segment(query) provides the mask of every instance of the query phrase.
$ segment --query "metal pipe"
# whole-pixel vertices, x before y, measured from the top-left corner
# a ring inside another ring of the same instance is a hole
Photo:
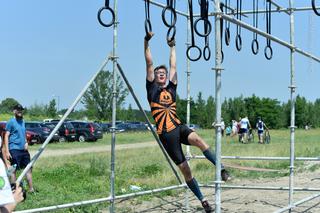
[[[119,22],[118,21],[117,0],[114,0],[114,9],[115,19],[113,27],[113,53],[112,57],[113,61],[113,72],[112,70],[113,77],[112,106],[112,122],[111,147],[111,151],[110,170],[111,168],[110,177],[110,195],[112,199],[111,204],[109,208],[111,213],[113,213],[115,208],[114,204],[115,190],[115,153],[116,135],[115,131],[116,127],[116,118],[117,98],[118,94],[117,93],[117,74],[116,70],[117,54],[118,37],[117,36],[118,26]]]
[[[271,13],[275,13],[286,12],[284,13],[290,14],[290,8],[279,8],[277,9],[273,9],[272,8]],[[311,11],[312,9],[312,7],[300,7],[296,8],[292,8],[293,11]],[[240,13],[245,14],[253,14],[253,11],[251,10],[247,10],[249,11],[243,11]],[[236,10],[235,9],[232,13],[228,13],[228,15],[235,15]],[[265,13],[265,10],[258,10],[257,13]],[[214,16],[215,15],[214,13],[210,13],[210,16]],[[320,7],[317,7],[317,9],[320,9]]]
[[[239,160],[290,160],[290,157],[268,157],[250,156],[221,156],[222,159]],[[301,161],[320,161],[320,157],[294,157],[294,160]],[[205,156],[202,156],[195,155],[191,156],[186,156],[192,159],[205,159]]]
[[[156,2],[152,0],[150,0],[150,3],[154,5],[162,8],[166,8],[166,5]],[[189,17],[189,15],[181,11],[177,10],[175,10],[177,14],[181,15],[185,17]],[[146,0],[142,0],[144,1]]]
[[[289,187],[279,186],[254,186],[246,185],[248,186],[242,185],[223,185],[220,187],[230,189],[240,189],[257,190],[271,190],[288,191],[289,189]],[[320,188],[313,188],[297,187],[293,189],[296,191],[308,191],[312,192],[317,191],[315,192],[320,191]],[[214,188],[215,186],[216,185],[208,184],[199,184],[200,187],[207,187]]]
[[[216,124],[215,128],[216,132],[216,138],[215,149],[216,159],[215,190],[215,213],[221,213],[221,69],[221,63],[222,59],[221,50],[221,39],[220,22],[223,21],[218,14],[215,18],[215,90],[216,110],[215,108],[216,116]],[[215,0],[215,11],[219,14],[221,13],[220,8],[220,0]]]
[[[317,57],[311,54],[304,51],[303,51],[297,47],[282,40],[265,32],[260,30],[260,29],[255,28],[252,26],[244,22],[238,20],[234,18],[224,14],[221,14],[222,18],[235,24],[239,25],[244,28],[250,31],[255,32],[260,35],[264,37],[268,38],[273,41],[281,45],[293,50],[298,53],[314,60],[318,62],[320,62],[320,58]]]
[[[295,152],[294,154],[295,148],[295,96],[295,88],[296,90],[295,83],[295,59],[294,55],[295,51],[294,49],[291,49],[290,54],[290,87],[289,85],[290,90],[291,108],[290,129],[290,167],[289,186],[290,190],[289,191],[289,206],[292,206],[293,202],[294,184],[294,162]],[[294,35],[295,31],[294,24],[294,11],[290,10],[290,43],[293,47],[295,44]],[[289,0],[289,8],[293,8],[293,0]],[[291,212],[291,209],[289,209],[289,212]]]
[[[112,202],[112,200],[118,200],[128,198],[145,195],[155,193],[171,190],[182,188],[186,187],[186,184],[181,184],[179,185],[178,185],[166,187],[150,190],[133,193],[123,195],[115,196],[113,199],[111,196],[104,198],[97,199],[84,201],[77,202],[52,206],[34,209],[25,210],[19,211],[14,212],[16,213],[27,213],[42,212],[55,210],[60,209],[68,208],[86,205],[99,203],[108,201]]]
[[[126,84],[129,90],[137,105],[139,109],[143,114],[148,125],[153,135],[161,149],[165,157],[171,168],[179,183],[182,184],[182,182],[170,159],[168,155],[158,137],[157,134],[153,128],[149,119],[142,107],[130,84],[125,75],[119,63],[117,63],[117,66],[118,70]]]
[[[190,127],[190,100],[191,102],[190,89],[191,85],[190,84],[190,74],[191,76],[190,67],[190,61],[188,57],[186,57],[186,65],[187,71],[186,69],[187,79],[187,113],[186,122],[188,127]],[[190,18],[188,15],[187,20],[187,44],[186,42],[187,49],[189,48],[190,44]],[[186,210],[188,211],[190,210],[189,201],[189,196],[190,192],[189,189],[186,189],[185,198],[185,202]],[[191,156],[190,147],[191,146],[186,146],[186,156]],[[188,161],[189,166],[190,165],[190,161]],[[189,7],[188,9],[188,14],[189,12]]]
[[[21,182],[24,177],[26,174],[34,164],[44,150],[48,143],[49,143],[53,136],[57,131],[63,123],[65,120],[73,110],[82,97],[89,87],[93,82],[100,72],[105,66],[109,61],[109,57],[107,58],[106,58],[98,70],[85,86],[65,113],[61,119],[57,124],[50,134],[41,146],[37,152],[32,158],[30,162],[26,167],[21,173],[19,177],[17,178],[16,182]]]
[[[276,3],[272,0],[270,0],[271,4],[275,6],[276,8],[277,6],[277,10],[279,10],[283,8],[284,7],[282,7]],[[283,11],[287,14],[290,15],[290,12],[288,11]]]
[[[320,197],[320,193],[319,193],[303,199],[297,202],[290,206],[290,205],[284,208],[278,210],[273,213],[281,213],[289,210],[306,202],[314,199],[318,197]]]

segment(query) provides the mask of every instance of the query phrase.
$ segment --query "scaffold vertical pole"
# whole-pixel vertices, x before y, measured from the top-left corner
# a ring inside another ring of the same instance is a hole
[[[215,89],[216,111],[216,138],[215,146],[216,160],[216,171],[215,192],[215,213],[221,213],[221,56],[221,43],[220,20],[221,22],[220,0],[215,0],[215,11],[218,13],[215,17],[215,75]]]
[[[290,168],[289,189],[289,206],[293,206],[293,202],[294,180],[294,160],[295,154],[294,155],[295,146],[294,148],[295,142],[295,88],[296,90],[295,81],[295,62],[294,57],[295,49],[291,49],[290,52],[290,88],[291,110],[290,131]],[[289,2],[290,16],[290,43],[293,47],[295,45],[294,36],[295,31],[294,30],[294,15],[293,4],[294,0],[290,0]],[[291,212],[291,208],[290,207],[289,212]]]
[[[111,150],[111,160],[110,165],[111,169],[110,178],[110,187],[111,193],[110,195],[112,199],[111,198],[110,212],[113,213],[115,208],[114,197],[115,199],[115,154],[116,132],[115,133],[116,126],[116,117],[117,95],[117,74],[116,70],[117,58],[117,51],[116,53],[117,47],[117,38],[118,22],[117,1],[118,0],[114,0],[114,7],[115,19],[113,27],[113,51],[112,55],[113,61],[113,84],[112,111],[112,119]]]
[[[190,103],[191,99],[190,92],[190,73],[191,75],[190,68],[190,61],[187,56],[186,59],[186,65],[187,83],[187,113],[186,122],[188,127],[190,127]],[[187,20],[187,44],[186,42],[187,50],[190,45],[190,18],[188,15]],[[188,212],[190,208],[189,205],[189,190],[187,187],[185,195],[185,203],[186,209]],[[186,153],[187,157],[191,156],[190,150],[190,146],[186,146]],[[189,164],[190,161],[190,158],[187,158]],[[188,12],[189,14],[189,11]]]

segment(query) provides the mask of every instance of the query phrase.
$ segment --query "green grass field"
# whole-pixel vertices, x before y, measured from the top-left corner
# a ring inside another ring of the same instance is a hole
[[[43,207],[48,206],[73,202],[100,198],[109,196],[110,186],[109,180],[110,170],[110,152],[105,153],[91,153],[61,157],[55,157],[39,158],[34,167],[33,174],[35,187],[40,191],[35,194],[28,194],[27,200],[18,206],[18,210]],[[116,151],[116,187],[115,191],[117,195],[133,192],[130,189],[130,185],[140,186],[144,190],[173,185],[178,184],[162,154],[158,147],[129,150],[129,149]],[[245,144],[241,144],[237,142],[237,138],[224,137],[222,140],[222,155],[249,156],[289,156],[290,135],[289,130],[271,130],[271,143],[265,145],[257,144],[257,138],[255,143]],[[262,161],[224,160],[224,162],[245,166],[261,168],[267,168],[280,170],[280,172],[266,172],[246,171],[234,169],[230,169],[232,176],[239,178],[259,178],[268,177],[270,178],[288,175],[289,161]],[[315,157],[319,155],[320,149],[320,130],[314,129],[307,131],[297,129],[295,133],[295,152],[296,156]],[[215,168],[207,160],[192,160],[191,165],[194,176],[202,183],[210,183],[214,180]],[[111,134],[106,134],[103,140],[93,143],[53,143],[48,145],[48,149],[73,149],[79,147],[99,146],[103,147],[111,143]],[[150,141],[154,140],[151,133],[125,133],[117,134],[117,144],[134,143]],[[105,208],[107,204],[98,204],[84,207],[58,211],[59,212],[97,212],[99,208]],[[213,130],[202,130],[198,132],[207,142],[210,146],[214,148],[214,139]],[[296,162],[296,171],[301,172],[305,171],[304,162]],[[150,199],[152,195],[140,197],[137,202],[143,200]],[[162,195],[173,195],[180,190],[162,193]],[[192,147],[191,154],[201,154],[198,150]],[[314,171],[320,167],[316,165],[308,169]],[[40,145],[34,145],[30,149],[38,149]]]

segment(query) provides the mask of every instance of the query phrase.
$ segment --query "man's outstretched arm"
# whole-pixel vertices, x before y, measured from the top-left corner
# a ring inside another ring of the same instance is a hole
[[[171,40],[173,41],[168,41],[168,45],[170,46],[170,56],[169,60],[170,70],[169,68],[170,76],[170,81],[174,83],[175,84],[177,84],[177,80],[176,65],[176,55],[175,44],[175,40]]]
[[[152,82],[154,79],[154,71],[152,58],[151,51],[149,45],[149,40],[152,38],[153,34],[152,32],[151,32],[147,34],[144,39],[144,52],[146,64],[146,77],[148,81]]]

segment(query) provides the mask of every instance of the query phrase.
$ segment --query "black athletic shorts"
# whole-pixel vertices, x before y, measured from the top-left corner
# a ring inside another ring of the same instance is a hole
[[[190,145],[188,141],[188,136],[194,131],[190,129],[185,125],[180,125],[173,130],[169,132],[165,132],[159,135],[159,137],[165,149],[169,155],[176,165],[183,163],[186,159],[183,152],[181,145],[181,143],[186,145]]]
[[[30,160],[30,155],[28,151],[26,150],[10,150],[10,154],[12,158],[11,161],[11,165],[17,164],[17,170],[19,169],[23,169],[29,164]]]

